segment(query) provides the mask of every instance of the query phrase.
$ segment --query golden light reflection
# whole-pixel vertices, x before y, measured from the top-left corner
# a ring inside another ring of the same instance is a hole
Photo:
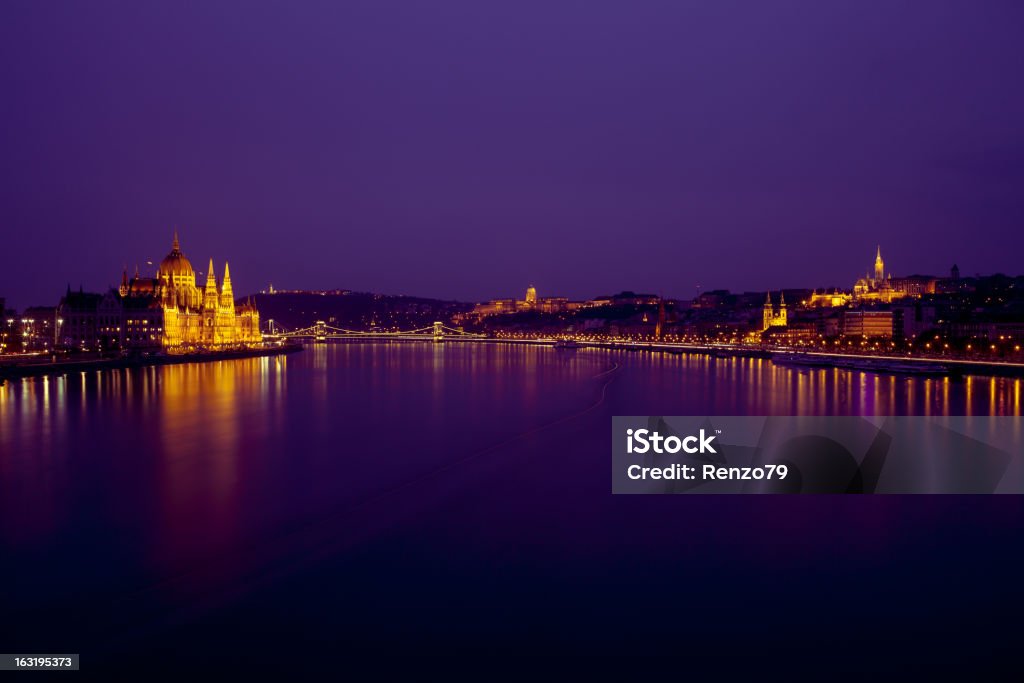
[[[170,563],[235,542],[241,505],[240,479],[245,450],[242,422],[247,411],[270,409],[263,400],[265,385],[260,366],[262,358],[199,364],[170,365],[156,369],[155,383],[136,385],[143,403],[154,407],[158,421],[160,468],[157,475],[160,504],[160,532],[152,539],[151,552],[159,562]],[[246,421],[247,438],[260,439],[265,421]]]
[[[964,381],[965,397],[965,403],[964,414],[971,417],[974,413],[973,409],[974,401],[974,393],[975,381],[973,376],[967,376]]]

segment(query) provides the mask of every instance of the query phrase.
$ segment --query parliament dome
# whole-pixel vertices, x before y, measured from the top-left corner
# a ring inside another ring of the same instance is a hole
[[[172,245],[172,251],[160,262],[159,272],[161,276],[183,276],[194,277],[194,271],[190,262],[185,256],[180,249],[177,233],[175,233]]]

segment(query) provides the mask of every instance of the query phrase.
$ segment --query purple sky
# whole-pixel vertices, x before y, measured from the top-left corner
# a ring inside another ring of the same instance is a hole
[[[179,224],[183,249],[201,271],[210,257],[230,260],[237,294],[264,288],[344,288],[468,299],[517,294],[533,281],[542,295],[588,296],[627,288],[691,297],[697,286],[737,290],[850,284],[871,265],[876,242],[894,273],[944,273],[955,260],[964,272],[1024,272],[1024,2],[637,2],[390,2],[4,2],[0,5],[0,295],[16,306],[55,302],[68,282],[96,290],[117,282],[122,265],[160,259],[169,249],[172,227]]]

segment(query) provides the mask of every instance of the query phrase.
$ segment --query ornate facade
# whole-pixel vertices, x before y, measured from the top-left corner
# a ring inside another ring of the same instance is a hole
[[[780,291],[780,301],[778,314],[775,311],[771,299],[770,291],[763,307],[763,320],[762,331],[765,331],[772,327],[786,327],[788,324],[788,314],[786,304],[784,298],[784,294]]]
[[[181,250],[177,234],[175,233],[171,251],[161,262],[155,278],[141,278],[137,273],[130,281],[124,273],[119,293],[124,302],[146,303],[146,308],[153,312],[159,312],[161,333],[161,346],[169,350],[176,351],[244,346],[261,341],[258,310],[250,301],[236,307],[233,294],[229,266],[225,264],[223,281],[218,285],[212,258],[209,264],[204,287],[199,287],[193,267]]]
[[[890,276],[886,275],[883,260],[881,256],[879,244],[876,254],[873,273],[866,273],[864,277],[857,280],[853,288],[853,297],[857,300],[873,300],[888,302],[895,298]]]

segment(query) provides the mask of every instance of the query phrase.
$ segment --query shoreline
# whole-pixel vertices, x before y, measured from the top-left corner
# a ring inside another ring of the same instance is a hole
[[[206,352],[200,352],[175,355],[155,355],[147,357],[126,357],[99,359],[71,360],[63,360],[39,363],[0,365],[0,382],[6,380],[58,375],[62,375],[72,372],[96,371],[208,362],[283,355],[302,351],[304,347],[300,344],[288,344],[283,346]]]
[[[672,355],[702,355],[714,358],[753,358],[771,361],[774,365],[797,370],[832,369],[879,374],[940,378],[944,377],[957,378],[967,375],[979,376],[1024,377],[1024,364],[981,360],[864,354],[850,354],[751,347],[736,347],[644,341],[629,342],[615,341],[578,341],[576,349],[590,348],[624,352],[654,352]],[[492,338],[464,339],[453,335],[444,337],[443,343],[478,343],[524,345],[556,347],[557,338],[523,339]],[[309,343],[432,343],[430,339],[354,337],[350,339],[333,338]]]
[[[961,359],[908,357],[802,351],[653,342],[579,341],[577,349],[593,348],[613,351],[663,353],[674,355],[705,355],[714,358],[756,358],[770,361],[777,366],[800,370],[819,369],[832,369],[894,375],[940,377],[985,376],[1024,377],[1024,364]],[[294,353],[305,349],[305,343],[289,343],[284,345],[261,348],[144,357],[72,360],[62,360],[54,362],[0,365],[0,380],[59,375],[76,372],[207,362],[273,356]],[[558,339],[512,339],[492,338],[462,339],[457,336],[447,336],[443,342],[555,346]],[[384,338],[358,338],[308,342],[313,344],[328,343],[418,342],[431,343],[430,339]]]

